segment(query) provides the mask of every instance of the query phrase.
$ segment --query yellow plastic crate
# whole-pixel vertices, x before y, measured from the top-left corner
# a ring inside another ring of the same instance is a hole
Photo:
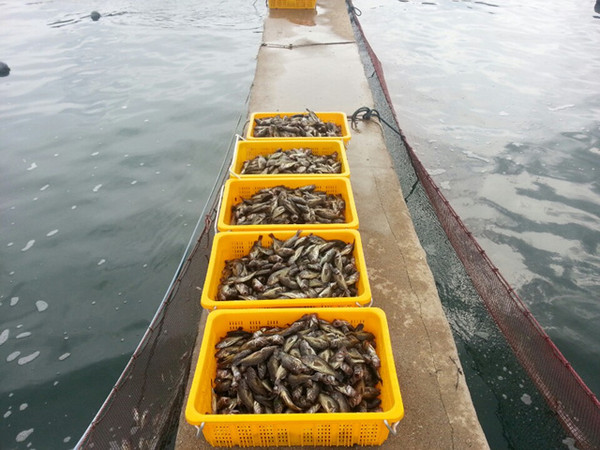
[[[350,177],[350,170],[344,147],[341,140],[334,139],[325,140],[307,139],[302,138],[298,140],[292,139],[276,141],[248,140],[237,142],[230,172],[232,178],[257,178],[274,177],[279,178],[287,176],[308,177],[337,176]],[[272,154],[279,150],[290,150],[296,148],[307,148],[311,149],[314,155],[326,155],[337,154],[337,158],[341,165],[341,171],[337,174],[263,174],[257,175],[241,173],[245,161],[251,160],[260,155],[265,156]]]
[[[300,228],[323,229],[342,229],[349,228],[356,229],[360,226],[350,182],[348,178],[338,177],[324,177],[311,179],[295,177],[280,178],[276,179],[272,178],[238,179],[230,179],[226,181],[218,218],[218,231],[253,231],[268,230],[272,231],[285,230],[296,230]],[[292,189],[314,184],[317,190],[332,195],[341,195],[345,203],[345,223],[277,224],[243,225],[233,225],[232,220],[232,207],[249,198],[260,190],[282,185]]]
[[[380,375],[383,381],[379,384],[382,412],[356,413],[328,413],[258,414],[220,415],[210,414],[211,408],[212,382],[216,373],[215,346],[228,331],[240,328],[249,331],[255,331],[264,326],[287,326],[308,312],[303,308],[287,308],[283,309],[267,309],[225,310],[212,312],[208,316],[199,356],[185,411],[186,419],[192,425],[203,425],[203,433],[207,441],[214,446],[266,447],[271,446],[311,446],[315,447],[360,445],[365,446],[381,445],[387,438],[389,433],[388,426],[403,419],[404,411],[393,355],[386,316],[380,308],[316,308],[310,311],[317,313],[319,317],[329,321],[336,319],[346,320],[354,326],[363,323],[365,330],[375,334],[376,350],[381,361]]]
[[[316,9],[316,0],[269,0],[268,4],[270,9]]]
[[[306,139],[326,140],[337,139],[342,139],[345,145],[347,144],[351,138],[346,114],[342,112],[314,112],[323,122],[331,122],[341,127],[341,132],[342,136],[334,137],[311,137]],[[254,129],[256,124],[254,119],[259,118],[273,117],[277,115],[282,116],[289,116],[299,114],[308,114],[305,112],[253,112],[250,117],[250,123],[246,135],[246,139],[254,139],[267,141],[282,140],[302,140],[305,138],[299,137],[253,137]]]
[[[219,309],[274,308],[306,307],[365,306],[371,302],[371,291],[367,273],[361,238],[359,232],[353,229],[323,230],[306,229],[301,232],[301,236],[312,233],[327,240],[339,239],[348,243],[354,242],[354,250],[353,254],[360,277],[356,284],[357,290],[357,297],[304,298],[294,299],[238,300],[218,301],[217,296],[219,284],[226,261],[247,255],[258,237],[262,235],[262,245],[267,246],[272,246],[272,239],[268,236],[269,231],[260,232],[256,231],[217,233],[214,239],[201,298],[201,306],[208,310]],[[274,233],[275,238],[283,240],[290,238],[295,234],[297,230],[288,230]]]

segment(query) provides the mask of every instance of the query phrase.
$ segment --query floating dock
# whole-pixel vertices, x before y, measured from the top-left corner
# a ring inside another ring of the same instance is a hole
[[[390,435],[381,448],[433,449],[462,448],[486,449],[488,445],[474,409],[449,325],[446,319],[424,251],[419,242],[379,124],[374,121],[359,121],[347,146],[347,156],[351,172],[351,184],[358,216],[374,306],[382,308],[387,316],[397,374],[406,415],[398,424],[396,435]],[[338,0],[319,0],[317,10],[270,10],[264,24],[263,43],[258,52],[256,72],[249,100],[249,113],[255,111],[342,111],[349,115],[362,106],[373,107],[374,103],[348,14],[346,2]],[[198,339],[176,439],[176,450],[212,448],[197,429],[185,421],[184,410],[201,343],[206,317],[205,312],[199,325]]]

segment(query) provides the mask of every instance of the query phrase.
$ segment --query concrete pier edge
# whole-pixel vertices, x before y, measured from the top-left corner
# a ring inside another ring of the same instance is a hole
[[[480,425],[465,381],[452,334],[441,305],[433,278],[404,200],[399,180],[386,147],[381,128],[376,121],[360,122],[347,147],[353,193],[355,197],[369,278],[375,306],[382,308],[387,314],[395,362],[406,415],[398,427],[398,434],[387,439],[380,448],[436,449],[455,448],[486,449],[488,445]],[[374,103],[344,0],[318,0],[317,10],[271,10],[264,23],[263,44],[258,51],[256,72],[249,100],[249,111],[303,111],[307,108],[316,111],[342,111],[349,115],[361,106],[373,107]],[[196,437],[196,429],[185,421],[184,411],[207,315],[203,313],[175,445],[179,450],[212,448],[201,435]]]

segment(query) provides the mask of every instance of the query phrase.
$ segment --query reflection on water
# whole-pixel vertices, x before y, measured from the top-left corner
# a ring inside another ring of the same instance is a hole
[[[600,220],[600,186],[597,175],[600,171],[600,125],[596,123],[584,127],[585,132],[564,132],[547,142],[513,144],[507,145],[506,152],[498,158],[498,166],[490,173],[491,183],[502,187],[502,179],[515,180],[502,197],[489,195],[479,200],[495,210],[502,222],[500,227],[488,227],[482,232],[485,239],[510,249],[520,257],[527,276],[521,275],[520,294],[527,302],[536,317],[591,388],[600,392],[596,374],[600,373],[599,342],[595,324],[600,315],[598,276],[600,265],[600,233],[598,227]],[[512,206],[507,198],[519,199],[520,207]]]
[[[119,1],[10,3],[2,6],[3,57],[11,67],[11,75],[0,80],[0,140],[4,156],[0,169],[0,424],[0,448],[72,448],[99,408],[146,329],[171,280],[241,118],[246,115],[245,101],[252,81],[265,11],[241,0],[233,2],[143,2]],[[103,15],[97,22],[89,17],[94,9]]]

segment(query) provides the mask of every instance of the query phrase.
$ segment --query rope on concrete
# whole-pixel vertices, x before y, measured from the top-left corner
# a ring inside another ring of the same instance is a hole
[[[384,119],[381,116],[378,110],[364,106],[359,108],[350,116],[351,126],[354,129],[356,129],[356,122],[359,120],[369,120],[373,117],[375,117],[382,123],[386,125],[393,131],[400,136],[402,136],[401,132],[395,127]]]
[[[315,46],[333,45],[337,45],[354,44],[357,42],[353,41],[336,41],[334,42],[322,42],[316,43],[294,44],[287,44],[267,43],[265,42],[261,43],[261,47],[280,48],[287,49],[291,50],[295,48]]]

